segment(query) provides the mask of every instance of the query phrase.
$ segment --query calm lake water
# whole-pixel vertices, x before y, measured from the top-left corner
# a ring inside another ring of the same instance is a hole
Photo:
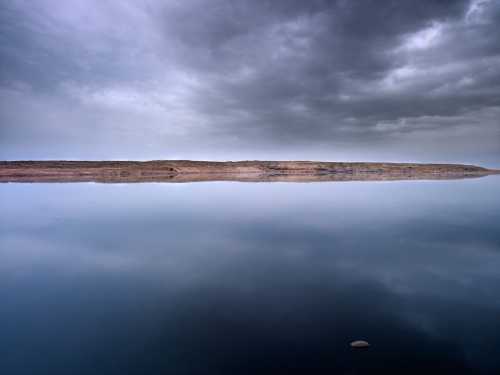
[[[302,184],[280,183],[104,184],[0,184],[0,373],[5,375],[132,374],[365,374],[369,373],[404,374],[432,372],[500,374],[500,175],[486,178],[454,181],[318,183]],[[360,339],[370,341],[369,349],[351,349],[349,342]]]

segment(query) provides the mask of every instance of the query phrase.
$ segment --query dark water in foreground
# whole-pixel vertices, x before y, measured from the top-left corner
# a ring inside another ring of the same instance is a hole
[[[500,176],[472,180],[425,182],[278,184],[215,183],[111,185],[91,184],[0,184],[0,374],[74,374],[362,374],[382,372],[386,374],[433,373],[500,373]],[[373,345],[367,350],[350,349],[350,341],[364,338]]]

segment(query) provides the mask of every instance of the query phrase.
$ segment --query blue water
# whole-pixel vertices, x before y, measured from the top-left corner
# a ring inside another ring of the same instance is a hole
[[[99,184],[0,184],[0,373],[5,375],[112,374],[358,374],[380,373],[390,374],[453,373],[500,374],[500,176],[468,180],[407,182],[283,183]],[[367,350],[350,348],[350,341],[364,339],[372,345]]]

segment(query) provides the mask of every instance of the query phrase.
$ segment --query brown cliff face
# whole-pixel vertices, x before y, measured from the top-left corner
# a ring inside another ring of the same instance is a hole
[[[220,162],[176,160],[159,161],[6,161],[0,162],[0,182],[100,182],[107,183],[146,182],[183,182],[206,181],[249,181],[256,182],[263,181],[304,182],[327,181],[366,181],[389,180],[448,179],[479,177],[500,172],[471,165],[444,164],[382,163],[317,162],[313,161],[254,161]]]

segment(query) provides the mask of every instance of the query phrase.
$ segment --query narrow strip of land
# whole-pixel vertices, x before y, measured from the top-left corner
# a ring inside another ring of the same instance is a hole
[[[361,162],[276,161],[246,161],[224,162],[175,160],[158,160],[156,161],[0,161],[0,182],[92,182],[115,183],[152,182],[238,181],[261,182],[283,181],[298,182],[333,181],[366,181],[389,180],[457,179],[479,177],[500,173],[499,171],[472,165],[450,164],[383,163]]]

